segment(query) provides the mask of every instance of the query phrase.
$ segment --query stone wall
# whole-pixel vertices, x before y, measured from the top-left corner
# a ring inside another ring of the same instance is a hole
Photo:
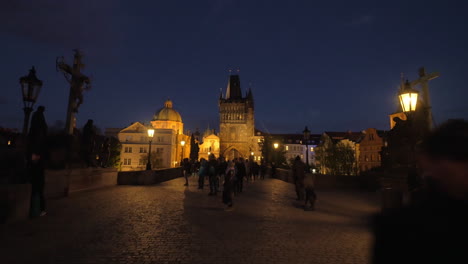
[[[66,197],[71,194],[79,191],[88,190],[110,186],[115,186],[117,183],[117,170],[113,168],[76,168],[78,169],[60,170],[46,170],[45,175],[45,186],[44,195],[46,199]],[[31,191],[31,185],[27,183],[25,184],[0,184],[0,223],[5,222],[12,222],[20,220],[26,220],[29,215],[29,210]]]
[[[122,185],[151,185],[181,177],[183,176],[181,167],[177,167],[179,168],[174,168],[154,170],[133,171],[119,172],[118,175],[117,184]]]

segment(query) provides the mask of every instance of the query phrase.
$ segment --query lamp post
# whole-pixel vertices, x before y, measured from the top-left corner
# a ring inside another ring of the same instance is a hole
[[[385,146],[383,151],[389,171],[396,174],[389,178],[386,185],[382,191],[382,211],[391,210],[403,206],[403,193],[406,189],[401,189],[405,184],[408,188],[408,183],[409,177],[415,169],[415,146],[419,136],[421,136],[418,126],[419,115],[415,115],[417,105],[419,92],[413,89],[407,80],[401,87],[398,94],[399,100],[403,111],[408,119],[405,122],[400,119],[388,134],[388,145]],[[401,168],[406,170],[403,175]],[[401,182],[404,180],[406,183]]]
[[[150,170],[152,169],[151,162],[151,147],[152,139],[154,135],[154,129],[148,129],[147,132],[149,140],[149,144],[148,159],[146,167],[146,170]]]
[[[309,132],[307,125],[303,131],[303,137],[306,147],[306,168],[309,173],[309,163],[308,152],[309,152],[308,148],[308,144],[310,136],[310,130]]]
[[[184,147],[186,142],[185,142],[183,139],[180,143],[182,147],[181,154],[181,166],[182,164],[184,151]]]
[[[42,87],[43,82],[36,77],[36,71],[34,65],[29,71],[29,75],[21,77],[19,81],[21,85],[23,98],[24,108],[23,108],[25,115],[24,123],[23,128],[23,134],[25,137],[28,132],[29,121],[30,115],[33,109],[33,106],[36,101],[40,91]]]
[[[276,141],[273,145],[273,146],[275,150],[274,153],[275,151],[275,156],[274,154],[275,158],[274,159],[276,165],[278,162],[278,153],[277,153],[278,151],[279,143],[276,143]]]

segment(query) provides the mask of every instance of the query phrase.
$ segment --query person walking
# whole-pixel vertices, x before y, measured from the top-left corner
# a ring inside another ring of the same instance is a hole
[[[188,158],[184,158],[182,163],[183,173],[185,179],[185,183],[184,186],[188,186],[189,185],[188,178],[189,175],[191,170],[192,165],[191,164]]]
[[[45,107],[40,105],[34,113],[31,120],[31,124],[28,136],[28,173],[31,183],[31,194],[30,213],[30,217],[42,216],[46,215],[46,207],[44,194],[45,180],[45,160],[47,148],[47,139],[48,127],[44,115]]]
[[[315,210],[315,203],[317,199],[317,196],[315,190],[315,178],[316,180],[315,174],[308,172],[306,172],[304,178],[305,199],[304,208],[305,211],[311,211]],[[310,202],[310,206],[308,205]]]
[[[304,179],[306,168],[306,166],[299,156],[296,156],[294,163],[292,167],[293,180],[294,180],[295,187],[297,198],[298,201],[304,200]]]
[[[209,178],[210,191],[209,195],[217,195],[218,190],[217,183],[217,173],[216,169],[218,166],[218,164],[214,154],[210,154],[208,163],[207,167],[208,166],[207,174]]]
[[[246,169],[245,165],[244,160],[243,158],[239,158],[237,163],[236,164],[236,169],[237,175],[236,173],[237,187],[237,193],[242,193],[243,189],[243,180],[245,176],[246,178]]]
[[[372,264],[393,263],[461,263],[468,258],[468,246],[465,240],[468,236],[468,122],[464,120],[451,120],[441,125],[429,134],[418,147],[417,155],[418,165],[424,183],[419,192],[417,200],[402,208],[389,212],[383,212],[375,216],[373,224],[374,243],[372,257]]]
[[[229,161],[226,170],[224,174],[225,175],[224,179],[223,188],[223,202],[226,206],[225,210],[230,212],[233,208],[233,203],[232,196],[235,179],[236,171],[235,167],[235,163],[231,161]]]
[[[261,161],[260,170],[260,176],[263,181],[265,178],[265,177],[267,170],[267,166],[265,161],[263,160]]]
[[[200,162],[200,166],[198,171],[198,175],[199,177],[198,182],[199,184],[198,189],[203,189],[204,185],[204,180],[207,173],[208,168],[206,167],[208,166],[207,163],[206,159],[202,158],[201,158]]]

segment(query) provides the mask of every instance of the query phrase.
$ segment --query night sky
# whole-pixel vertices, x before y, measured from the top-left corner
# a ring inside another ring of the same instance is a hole
[[[0,126],[21,129],[23,120],[21,91],[18,80],[34,65],[44,85],[36,105],[46,105],[46,120],[52,127],[65,119],[69,87],[62,74],[55,70],[56,56],[64,56],[67,63],[72,64],[74,47],[84,52],[85,74],[92,77],[92,90],[84,93],[84,102],[77,116],[79,128],[91,117],[102,130],[107,127],[124,127],[135,121],[148,122],[168,97],[182,116],[186,129],[218,128],[218,99],[221,88],[226,89],[230,69],[239,69],[242,89],[252,88],[255,101],[256,128],[273,133],[300,133],[307,124],[313,133],[327,131],[358,131],[371,127],[388,130],[388,115],[398,109],[396,95],[401,73],[411,80],[416,79],[419,67],[425,66],[428,73],[437,71],[442,75],[429,83],[434,117],[437,124],[449,118],[468,118],[468,14],[468,1],[276,1],[232,0],[162,1],[85,0],[76,1],[32,0],[0,1],[0,72],[2,91],[0,98]]]

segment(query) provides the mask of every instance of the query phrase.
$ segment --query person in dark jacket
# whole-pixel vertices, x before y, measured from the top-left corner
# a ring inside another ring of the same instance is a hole
[[[377,215],[374,220],[374,243],[372,260],[373,264],[390,263],[463,263],[468,259],[468,244],[466,240],[468,234],[468,122],[464,120],[455,120],[444,123],[436,129],[420,144],[418,152],[418,162],[422,178],[424,182],[417,200],[401,209]]]
[[[31,120],[31,124],[28,136],[28,172],[31,183],[31,198],[30,217],[41,216],[46,214],[46,208],[44,195],[45,179],[45,160],[47,148],[47,139],[48,127],[44,115],[45,107],[40,105],[34,113]]]
[[[209,157],[209,159],[207,167],[208,168],[207,173],[209,179],[210,191],[209,195],[217,195],[218,190],[217,181],[218,176],[217,173],[218,163],[214,154],[210,154]]]
[[[235,194],[242,193],[243,189],[243,184],[244,176],[245,178],[247,173],[246,170],[245,163],[243,158],[239,158],[236,163],[236,173],[237,171],[236,178],[236,185],[235,189],[236,191]]]
[[[231,161],[229,161],[229,162],[226,169],[224,173],[225,177],[224,176],[223,193],[223,202],[227,207],[224,209],[227,211],[231,211],[233,208],[233,204],[232,195],[235,179],[236,171],[235,167],[235,163]]]
[[[200,166],[198,171],[198,175],[199,177],[198,182],[199,184],[198,189],[203,189],[204,185],[205,176],[207,175],[208,165],[206,159],[202,158],[200,160]]]
[[[304,187],[304,179],[306,167],[305,163],[303,162],[299,156],[296,156],[294,163],[292,167],[292,172],[297,198],[297,200],[304,200],[304,196],[305,192]]]
[[[184,158],[182,164],[184,179],[185,177],[185,182],[184,186],[188,186],[189,184],[188,180],[188,176],[190,175],[192,165],[189,160],[188,158]]]

